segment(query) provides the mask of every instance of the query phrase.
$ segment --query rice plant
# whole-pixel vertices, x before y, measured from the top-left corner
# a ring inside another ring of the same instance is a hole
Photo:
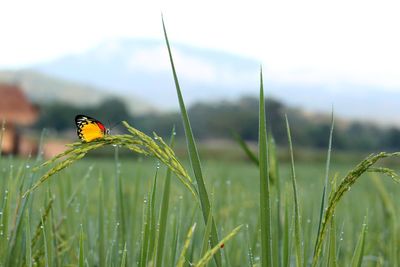
[[[265,107],[263,77],[260,70],[259,138],[257,151],[253,151],[239,135],[235,137],[250,161],[231,162],[200,159],[195,134],[192,130],[190,117],[187,111],[178,79],[179,70],[175,67],[172,50],[163,20],[164,35],[184,127],[188,158],[179,159],[174,150],[174,129],[171,134],[169,145],[156,133],[151,137],[123,122],[127,134],[111,135],[86,143],[78,142],[67,145],[65,152],[43,163],[40,150],[36,158],[22,159],[0,154],[0,266],[232,266],[396,266],[400,261],[398,226],[399,188],[381,177],[388,176],[398,181],[395,171],[386,167],[384,159],[399,157],[400,152],[370,154],[358,164],[334,162],[333,120],[328,140],[326,164],[304,162],[296,153],[295,139],[289,124],[290,118],[286,118],[288,149],[277,148],[274,144],[271,125],[267,125],[268,106]],[[114,157],[100,159],[90,157],[91,152],[109,145],[114,151]],[[122,159],[119,152],[124,149],[136,156]],[[286,154],[289,161],[279,161],[277,150]],[[2,127],[0,141],[4,131]]]

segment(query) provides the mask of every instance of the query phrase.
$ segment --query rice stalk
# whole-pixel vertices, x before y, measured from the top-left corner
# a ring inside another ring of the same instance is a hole
[[[259,165],[259,161],[256,155],[252,152],[250,148],[243,139],[237,132],[232,131],[232,134],[234,138],[239,145],[251,161],[252,162],[256,165],[258,166]]]
[[[169,206],[170,186],[171,174],[171,170],[167,168],[167,171],[163,189],[161,205],[160,204],[159,218],[158,225],[159,225],[157,241],[157,247],[155,261],[155,267],[161,267],[163,262],[164,249],[165,243],[165,238],[167,230],[167,222]],[[173,127],[171,136],[170,141],[170,145],[173,149],[174,144],[175,132],[175,127]]]
[[[273,266],[272,251],[271,215],[270,194],[269,176],[268,155],[267,136],[266,125],[264,96],[263,85],[263,80],[262,71],[260,68],[260,85],[259,108],[259,168],[260,190],[260,210],[261,244],[261,262],[263,267],[268,266]]]
[[[336,207],[339,202],[342,198],[344,194],[350,190],[352,185],[360,178],[362,174],[368,171],[373,171],[387,175],[393,179],[394,181],[399,182],[399,177],[393,172],[395,171],[385,168],[373,168],[373,165],[383,158],[388,158],[398,156],[400,156],[400,152],[389,153],[385,152],[381,152],[379,153],[370,155],[362,161],[344,177],[335,191],[331,192],[328,203],[323,220],[321,226],[321,230],[318,235],[317,238],[315,253],[312,262],[312,266],[316,266],[322,249],[322,246],[326,230],[334,213]]]
[[[182,267],[185,265],[186,257],[187,256],[185,256],[188,249],[191,241],[192,239],[193,234],[196,227],[196,223],[194,223],[190,228],[188,232],[185,240],[184,245],[181,252],[178,262],[176,266],[178,267]]]
[[[177,95],[179,103],[184,130],[186,138],[188,152],[190,157],[190,162],[196,179],[199,198],[204,222],[206,223],[209,215],[210,209],[210,203],[209,198],[203,177],[202,169],[200,159],[198,152],[196,143],[194,137],[185,105],[179,83],[168,38],[165,25],[163,18],[162,17],[162,22],[164,34],[165,39],[174,80]],[[211,241],[211,245],[214,246],[218,243],[218,234],[216,224],[214,218],[212,218]],[[216,263],[218,267],[222,265],[221,260],[222,262],[221,254],[217,252],[214,257]]]
[[[134,152],[147,156],[151,156],[157,158],[176,174],[180,180],[190,191],[197,199],[197,195],[190,177],[185,169],[179,161],[170,147],[164,142],[162,138],[158,136],[154,133],[154,139],[148,136],[142,132],[132,127],[126,122],[124,120],[123,124],[129,132],[131,134],[119,135],[109,135],[91,142],[78,142],[67,145],[70,148],[42,164],[34,169],[35,170],[53,163],[60,159],[62,160],[48,171],[29,189],[24,193],[23,198],[24,198],[31,192],[52,176],[72,164],[76,161],[82,159],[89,151],[97,149],[104,146],[109,145],[125,147]]]
[[[363,223],[359,238],[356,246],[352,260],[351,266],[354,267],[361,267],[363,257],[364,253],[365,244],[365,240],[367,229],[367,217],[365,217]]]
[[[291,174],[293,191],[294,201],[294,237],[295,241],[296,261],[296,266],[302,266],[302,260],[301,253],[302,245],[301,230],[300,232],[301,227],[300,214],[298,198],[298,194],[295,169],[294,162],[293,150],[291,134],[290,128],[288,120],[287,115],[285,115],[286,126],[290,152],[291,164]]]
[[[328,185],[329,174],[330,162],[332,147],[333,132],[334,126],[334,119],[333,106],[332,108],[331,119],[331,123],[329,139],[327,156],[325,174],[325,181],[324,185],[323,190],[320,207],[319,220],[318,225],[317,236],[319,235],[321,228],[322,220],[326,206],[326,193],[328,189],[329,183]],[[317,241],[317,239],[315,244],[314,251],[314,256],[316,252]]]
[[[84,243],[84,237],[83,228],[81,224],[81,228],[79,242],[79,250],[78,261],[78,265],[79,267],[83,267],[85,266],[84,262],[85,260]]]
[[[242,226],[242,224],[234,229],[225,237],[215,246],[211,249],[207,251],[204,255],[194,266],[199,267],[204,267],[212,258],[215,253],[224,247],[226,242],[227,242],[232,238],[238,233]]]

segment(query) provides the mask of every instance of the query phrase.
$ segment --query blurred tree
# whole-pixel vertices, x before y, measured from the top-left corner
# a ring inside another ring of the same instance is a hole
[[[60,131],[75,129],[74,117],[78,114],[84,114],[96,118],[109,127],[124,120],[148,134],[152,134],[153,131],[162,136],[169,136],[172,126],[175,125],[178,136],[183,136],[181,118],[178,112],[153,113],[131,116],[124,102],[119,99],[109,99],[98,106],[92,107],[77,107],[61,103],[57,103],[41,106],[41,115],[36,127],[37,129],[48,128]],[[188,111],[195,137],[199,139],[220,138],[232,138],[231,134],[232,130],[238,133],[244,140],[257,141],[258,137],[258,99],[253,97],[243,97],[235,101],[226,101],[207,103],[203,102],[192,105]],[[289,108],[277,100],[269,98],[266,101],[266,115],[268,122],[268,129],[272,132],[277,144],[287,146],[287,139],[284,115],[288,114],[292,132],[293,142],[296,146],[311,147],[322,149],[327,149],[330,130],[330,116],[317,116],[307,113],[298,108]],[[400,130],[396,128],[385,129],[372,124],[361,122],[342,123],[338,122],[334,127],[333,147],[337,149],[365,150],[400,149]]]

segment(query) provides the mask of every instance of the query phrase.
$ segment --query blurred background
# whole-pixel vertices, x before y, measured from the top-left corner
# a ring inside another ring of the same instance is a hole
[[[0,118],[3,122],[2,153],[28,155],[37,152],[40,133],[45,129],[44,151],[47,158],[63,150],[66,143],[77,140],[74,120],[75,114],[85,114],[96,118],[109,127],[125,120],[146,133],[156,132],[167,137],[175,124],[178,137],[183,136],[175,89],[162,30],[161,17],[163,12],[178,74],[194,132],[206,156],[243,157],[232,136],[233,131],[251,144],[257,142],[259,73],[262,65],[267,99],[267,114],[269,126],[279,147],[286,147],[287,141],[283,115],[287,113],[292,126],[294,146],[304,154],[327,150],[332,107],[335,115],[334,149],[338,151],[366,152],[384,150],[400,150],[399,108],[400,98],[400,36],[396,34],[400,19],[397,13],[400,4],[394,1],[338,1],[331,3],[311,0],[299,1],[249,1],[245,3],[228,1],[123,1],[16,1],[2,2],[0,22]],[[120,125],[111,130],[116,133],[123,130]]]

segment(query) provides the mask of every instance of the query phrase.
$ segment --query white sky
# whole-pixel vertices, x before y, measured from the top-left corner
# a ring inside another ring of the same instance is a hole
[[[400,90],[400,1],[379,0],[375,1],[341,0],[330,1],[316,0],[300,0],[238,1],[228,0],[178,1],[174,0],[154,1],[126,1],[122,0],[104,1],[70,0],[66,1],[46,0],[32,1],[12,0],[0,0],[0,68],[14,68],[53,59],[65,55],[82,51],[97,45],[101,42],[122,37],[136,37],[153,38],[163,40],[160,14],[163,12],[171,43],[180,43],[232,52],[259,60],[268,76],[278,81],[316,83],[345,83],[377,86],[388,89]]]

